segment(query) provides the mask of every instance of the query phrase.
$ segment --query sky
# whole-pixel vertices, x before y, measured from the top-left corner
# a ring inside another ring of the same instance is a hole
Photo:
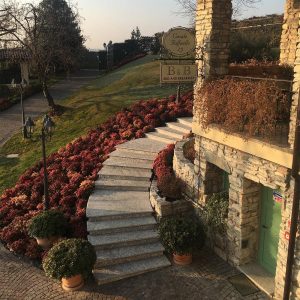
[[[130,37],[131,32],[137,25],[140,29],[142,35],[152,35],[157,32],[166,31],[172,27],[177,26],[188,26],[190,21],[188,17],[184,17],[175,13],[181,10],[175,0],[77,0],[80,15],[83,17],[81,26],[86,37],[86,46],[91,49],[97,49],[102,48],[103,43],[111,40],[114,42],[121,42]],[[283,13],[285,0],[263,0],[259,3],[255,4],[255,7],[250,8],[244,7],[242,13],[239,18],[258,16],[275,13]]]
[[[86,46],[90,49],[101,49],[104,42],[106,43],[111,40],[114,42],[122,42],[126,39],[130,38],[131,32],[137,26],[140,28],[141,34],[146,36],[151,35],[157,32],[168,31],[171,27],[180,26],[188,26],[190,22],[189,18],[175,13],[180,11],[180,7],[175,0],[71,0],[72,3],[76,3],[79,9],[79,13],[82,17],[81,26],[83,33],[86,38]],[[254,16],[262,16],[268,14],[279,13],[283,13],[285,0],[262,0],[251,8],[244,7],[238,19]],[[21,2],[28,2],[28,0],[18,0]],[[38,2],[38,0],[33,1]]]

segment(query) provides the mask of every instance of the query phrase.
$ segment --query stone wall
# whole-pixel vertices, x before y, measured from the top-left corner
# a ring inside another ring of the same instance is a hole
[[[160,196],[156,181],[154,179],[151,184],[150,191],[150,202],[152,207],[156,213],[158,219],[165,218],[165,217],[179,215],[187,213],[192,211],[192,203],[183,198],[184,199],[182,199],[171,202],[166,201],[165,197]]]
[[[197,89],[201,87],[204,77],[207,78],[228,74],[228,65],[230,50],[230,37],[231,25],[232,5],[231,0],[198,0],[196,19],[196,41],[199,55],[201,56],[200,48],[205,48],[203,60],[198,60],[199,74],[201,74],[195,86],[195,94],[197,94]],[[193,107],[197,110],[197,106]],[[195,112],[194,116],[198,116]]]
[[[284,22],[283,23],[281,40],[280,51],[280,60],[281,64],[285,64],[294,65],[296,57],[296,47],[298,34],[299,22],[299,15],[300,11],[299,9],[299,5],[296,4],[297,0],[287,0],[285,6]]]
[[[258,243],[261,190],[261,185],[274,189],[280,190],[285,200],[282,206],[282,222],[280,232],[280,239],[278,252],[276,278],[276,294],[279,300],[283,291],[283,289],[288,242],[285,238],[285,234],[288,229],[288,221],[291,217],[292,194],[293,188],[289,186],[290,176],[290,171],[286,168],[263,159],[258,158],[235,149],[218,143],[196,135],[195,146],[197,153],[195,161],[195,170],[200,179],[200,194],[198,200],[198,204],[204,208],[206,200],[214,190],[211,185],[211,177],[212,165],[229,173],[229,199],[228,226],[226,240],[226,248],[215,249],[220,256],[227,259],[230,263],[237,265],[241,265],[256,259],[258,248]],[[299,243],[299,255],[300,253],[300,241]],[[218,247],[218,242],[214,244]]]
[[[185,144],[191,142],[191,140],[187,139],[185,139],[181,141],[176,143],[174,152],[173,165],[173,169],[177,178],[179,178],[185,183],[184,192],[190,199],[194,199],[195,195],[196,194],[194,193],[198,191],[198,177],[195,176],[194,167],[193,163],[188,160],[188,159],[184,157],[183,150]]]

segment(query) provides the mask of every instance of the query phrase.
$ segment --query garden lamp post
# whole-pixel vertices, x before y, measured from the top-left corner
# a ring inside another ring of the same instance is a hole
[[[26,86],[27,82],[22,78],[21,82],[18,85],[15,81],[15,79],[12,80],[11,85],[14,89],[15,88],[19,87],[20,97],[21,108],[22,118],[22,128],[23,138],[26,139],[28,138],[27,131],[25,124],[25,114],[23,102],[23,97],[24,87]]]
[[[43,198],[44,206],[44,210],[48,210],[49,208],[49,199],[48,180],[47,168],[46,159],[46,140],[48,136],[51,139],[55,125],[55,124],[51,118],[47,115],[44,116],[41,133],[42,147],[43,162],[44,168],[44,200]]]
[[[28,138],[32,138],[30,137],[32,136],[35,124],[32,119],[31,117],[27,117],[25,122],[24,125],[25,130],[26,128],[26,133]]]

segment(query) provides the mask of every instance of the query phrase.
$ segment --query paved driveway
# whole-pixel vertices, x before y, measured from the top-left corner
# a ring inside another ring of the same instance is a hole
[[[62,80],[50,87],[50,91],[56,103],[59,103],[59,100],[63,99],[71,95],[83,86],[87,84],[98,76],[98,70],[82,70],[76,74],[72,75],[69,80]],[[0,147],[16,132],[21,129],[21,109],[20,104],[16,104],[10,108],[0,113]],[[38,93],[28,98],[24,101],[25,112],[26,116],[37,117],[49,110],[48,104],[44,97],[42,93]]]
[[[261,292],[256,293],[248,296],[242,297],[239,293],[231,284],[227,279],[239,273],[236,269],[230,266],[207,249],[203,250],[195,260],[192,265],[184,267],[176,266],[169,267],[158,271],[149,273],[103,286],[98,286],[92,281],[87,284],[83,291],[68,293],[62,290],[59,283],[47,278],[42,270],[27,263],[21,260],[8,251],[0,244],[0,300],[46,300],[50,299],[111,300],[121,300],[125,299],[136,300],[217,300],[261,300],[269,298]]]

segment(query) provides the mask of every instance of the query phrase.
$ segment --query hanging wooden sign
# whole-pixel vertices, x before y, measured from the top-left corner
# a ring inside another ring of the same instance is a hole
[[[195,38],[195,34],[190,30],[186,28],[181,27],[177,27],[171,29],[163,35],[162,41],[162,45],[167,54],[168,57],[171,58],[186,59],[193,58],[195,54],[195,49],[196,45]]]
[[[193,64],[167,64],[161,63],[161,69],[160,73],[161,83],[177,83],[188,82],[192,82],[196,81],[198,73],[197,65]]]

